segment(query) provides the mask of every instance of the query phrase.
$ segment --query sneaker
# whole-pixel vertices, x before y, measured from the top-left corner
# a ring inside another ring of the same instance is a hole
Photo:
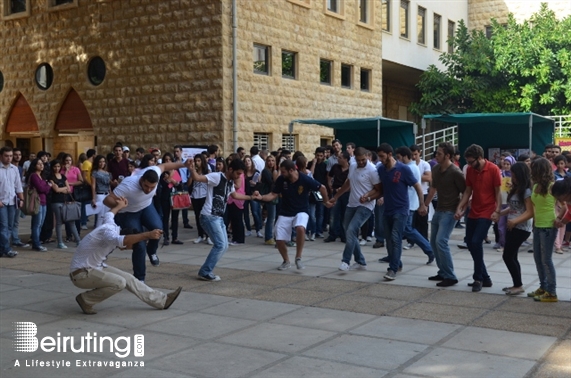
[[[250,231],[246,231],[245,234],[246,237],[248,237],[252,235],[252,232]]]
[[[295,263],[296,266],[298,270],[306,269],[305,268],[305,267],[302,262],[300,258],[296,258]]]
[[[307,234],[305,234],[305,241],[309,241],[310,240],[310,236]]]
[[[321,234],[318,233],[314,236],[317,238],[323,238],[325,237]]]
[[[184,224],[183,228],[188,229],[193,229],[193,226],[189,224]]]
[[[98,313],[93,309],[93,307],[92,306],[87,304],[84,299],[83,300],[82,294],[80,294],[76,296],[76,301],[82,310],[84,314],[91,315]]]
[[[221,278],[218,276],[211,273],[205,276],[198,275],[198,279],[200,280],[212,282],[221,281]]]
[[[372,242],[372,237],[370,236],[369,235],[366,239],[367,242]]]
[[[289,269],[291,267],[291,263],[289,261],[285,261],[276,269],[281,271]]]
[[[497,243],[495,245],[494,243],[493,249],[497,249],[502,248],[501,244]]]
[[[160,262],[158,256],[156,254],[152,254],[150,257],[151,264],[156,267],[160,265]]]
[[[410,250],[413,246],[413,244],[409,243],[405,245],[402,248],[405,250]]]
[[[291,247],[296,247],[296,243],[292,241],[288,241],[287,243],[286,241],[286,246]]]
[[[175,240],[174,241],[173,239],[172,244],[178,245],[181,245],[185,243],[177,239]]]
[[[505,248],[497,248],[496,251],[502,253],[503,253],[504,249]]]
[[[383,248],[385,246],[384,242],[380,242],[378,241],[376,242],[375,242],[372,248],[376,249],[379,248]]]
[[[434,263],[435,258],[434,254],[430,254],[432,255],[428,256],[428,260],[426,264],[426,265],[430,265],[433,261]]]
[[[363,240],[360,240],[359,245],[364,246],[365,246],[367,242],[365,239],[361,239]]]
[[[456,229],[462,229],[466,228],[460,223],[457,223],[455,226]]]
[[[541,295],[533,297],[535,301],[544,302],[557,302],[558,300],[557,295],[549,293],[550,292],[546,292]]]
[[[555,253],[559,254],[563,254],[563,251],[560,247],[559,249],[557,249],[556,248]]]
[[[43,246],[39,246],[38,248],[31,248],[34,250],[41,252],[47,252],[48,250],[47,248]]]
[[[210,237],[209,236],[206,240],[206,243],[209,245],[213,245],[213,243]]]
[[[66,249],[68,248],[65,244],[61,243],[60,242],[57,246],[58,249]]]
[[[534,291],[527,293],[528,298],[529,297],[533,297],[540,296],[546,293],[546,291],[541,288],[539,288]]]
[[[81,230],[88,230],[88,229],[87,225],[81,225]]]
[[[231,246],[236,246],[240,245],[245,243],[239,243],[235,241],[232,241],[228,244]]]
[[[390,260],[389,256],[385,256],[385,257],[379,259],[378,261],[382,263],[389,263],[390,261]]]
[[[200,237],[196,238],[193,242],[194,244],[198,244],[205,240],[204,238],[199,236]]]
[[[309,240],[311,241],[315,241],[315,234],[311,233],[313,234],[310,234]]]
[[[2,256],[6,256],[7,257],[12,258],[17,256],[18,252],[13,250],[11,250],[9,251],[2,255]]]
[[[329,236],[323,240],[325,241],[323,242],[327,243],[331,242],[335,242],[336,238]]]
[[[273,239],[266,240],[265,243],[267,245],[272,245],[272,246],[276,244],[275,240],[272,238]]]
[[[30,244],[19,242],[17,243],[13,243],[13,246],[17,247],[24,248],[30,247]]]
[[[182,291],[182,287],[178,287],[176,290],[168,294],[166,299],[165,304],[163,308],[165,310],[169,308],[172,304],[178,297],[181,291]]]
[[[368,266],[360,264],[356,262],[350,266],[349,270],[357,270],[366,271]]]
[[[165,239],[163,243],[163,246],[167,246],[170,245],[170,241],[167,239]]]
[[[567,241],[564,241],[562,244],[563,247],[569,247],[570,245],[571,244]]]
[[[383,277],[384,279],[389,280],[391,281],[396,279],[396,273],[391,270],[388,270],[386,274]]]
[[[463,249],[468,249],[467,244],[464,242],[458,244],[458,248]]]
[[[257,231],[256,236],[259,238],[264,238],[264,234],[260,231]]]
[[[339,267],[338,269],[341,271],[348,271],[350,268],[349,264],[348,264],[344,262],[342,262]]]

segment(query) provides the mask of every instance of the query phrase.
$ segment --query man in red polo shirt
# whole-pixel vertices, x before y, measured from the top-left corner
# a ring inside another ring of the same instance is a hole
[[[468,165],[466,177],[466,188],[461,201],[458,206],[454,217],[458,220],[462,217],[471,197],[471,207],[466,225],[466,242],[474,262],[474,272],[473,276],[474,282],[468,285],[472,287],[472,292],[478,292],[484,287],[492,287],[492,282],[487,272],[483,256],[483,242],[487,234],[492,221],[498,221],[501,204],[500,188],[501,184],[501,176],[499,168],[494,164],[484,159],[484,152],[481,146],[473,144],[466,149],[464,156]]]

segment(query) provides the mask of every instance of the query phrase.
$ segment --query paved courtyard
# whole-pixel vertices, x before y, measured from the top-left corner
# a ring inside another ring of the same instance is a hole
[[[159,249],[160,267],[147,267],[147,284],[167,291],[183,285],[181,297],[166,311],[152,309],[127,292],[123,292],[97,306],[98,314],[91,316],[82,314],[74,298],[80,291],[69,282],[68,271],[73,248],[57,251],[51,243],[46,254],[20,248],[17,258],[0,258],[0,377],[11,377],[303,377],[570,377],[571,371],[571,252],[555,256],[559,303],[538,303],[527,297],[507,297],[501,289],[512,284],[500,253],[485,245],[485,258],[494,286],[473,294],[466,283],[471,282],[472,262],[469,253],[456,247],[463,235],[463,230],[455,230],[451,242],[459,285],[444,289],[437,288],[427,277],[436,273],[436,264],[426,265],[426,257],[418,247],[403,252],[404,269],[392,283],[381,279],[387,265],[376,261],[386,253],[386,249],[371,249],[372,242],[362,248],[368,263],[368,271],[338,271],[343,243],[307,242],[304,255],[305,270],[276,271],[281,262],[277,250],[255,237],[247,237],[245,245],[231,247],[214,272],[222,277],[222,282],[212,283],[196,280],[196,272],[209,250],[209,245],[192,243],[196,230],[180,230],[184,246],[168,246]],[[14,322],[34,322],[41,348],[28,353],[14,351]],[[76,351],[82,346],[80,337],[95,334],[115,341],[113,353],[109,351],[109,341],[104,343],[105,352],[70,352],[71,343]],[[520,253],[524,285],[529,292],[539,286],[532,256],[526,249]],[[130,253],[115,251],[108,260],[111,265],[131,272]],[[65,336],[74,336],[73,341],[67,341],[67,351],[43,351],[40,344],[49,336],[62,345]],[[144,356],[135,357],[135,335],[144,335]],[[52,361],[71,366],[38,366]],[[116,355],[129,352],[123,359]]]

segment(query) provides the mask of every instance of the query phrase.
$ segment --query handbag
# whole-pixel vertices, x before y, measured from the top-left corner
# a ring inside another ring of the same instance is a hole
[[[40,210],[40,198],[38,193],[36,189],[32,187],[28,186],[24,191],[24,205],[20,210],[26,215],[37,215]]]
[[[316,203],[319,202],[323,202],[323,197],[320,192],[316,191],[311,191],[310,194],[312,198]]]
[[[62,209],[62,217],[63,223],[80,220],[81,216],[81,203],[75,201],[73,195],[70,195],[73,201],[64,203]]]
[[[83,185],[75,186],[73,191],[74,195],[76,201],[81,202],[88,202],[92,201],[93,197],[92,192],[92,187],[89,185],[84,185],[86,184]]]
[[[192,204],[191,200],[190,195],[187,191],[178,191],[171,193],[171,206],[173,210],[191,209],[192,208]]]

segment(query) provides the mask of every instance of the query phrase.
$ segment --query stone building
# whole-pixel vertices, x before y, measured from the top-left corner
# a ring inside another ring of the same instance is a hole
[[[27,150],[73,151],[75,155],[95,145],[101,153],[108,151],[117,140],[132,148],[156,146],[169,151],[174,144],[193,145],[219,144],[227,155],[238,145],[248,148],[255,143],[273,150],[283,145],[309,153],[317,146],[333,139],[332,129],[297,125],[290,139],[288,124],[292,119],[375,116],[382,113],[382,84],[380,2],[368,0],[237,0],[237,106],[235,131],[233,120],[233,37],[232,0],[174,0],[162,2],[147,0],[1,0],[0,33],[0,138]]]

